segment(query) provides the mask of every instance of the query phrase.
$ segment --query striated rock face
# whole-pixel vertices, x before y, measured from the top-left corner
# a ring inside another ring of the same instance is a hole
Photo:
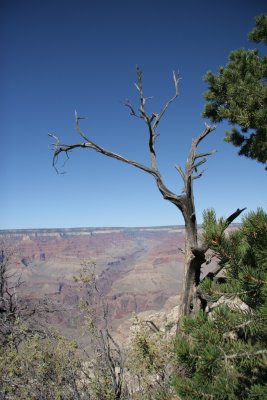
[[[184,245],[184,231],[182,227],[164,227],[160,228],[88,228],[79,229],[25,230],[0,231],[0,239],[8,241],[15,250],[14,268],[21,269],[23,273],[24,287],[24,295],[31,299],[46,297],[52,300],[56,303],[72,310],[53,315],[53,323],[59,325],[62,330],[74,330],[80,322],[78,308],[81,292],[79,284],[74,282],[73,278],[79,271],[81,262],[85,260],[91,260],[96,262],[96,272],[108,302],[114,329],[123,330],[124,323],[128,321],[133,312],[163,311],[169,309],[173,298],[178,295],[181,287],[183,260],[183,256],[179,249]],[[173,308],[177,304],[171,304]]]
[[[180,296],[178,295],[176,296],[171,296],[165,303],[163,308],[159,311],[149,309],[151,310],[142,311],[138,313],[132,313],[132,317],[127,319],[122,320],[121,324],[117,328],[115,335],[117,341],[122,342],[129,346],[132,338],[135,333],[142,329],[146,326],[148,331],[149,331],[149,335],[161,333],[166,338],[172,337],[176,334],[180,308],[179,306],[180,300]]]

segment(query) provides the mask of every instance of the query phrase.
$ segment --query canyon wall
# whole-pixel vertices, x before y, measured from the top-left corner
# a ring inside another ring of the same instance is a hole
[[[182,283],[183,253],[178,249],[184,246],[184,227],[160,227],[158,228],[86,228],[64,229],[10,230],[0,231],[0,239],[4,241],[14,249],[14,257],[11,266],[21,272],[24,283],[21,288],[22,294],[30,301],[45,298],[51,301],[64,311],[49,315],[49,321],[71,336],[75,336],[75,330],[80,323],[79,302],[82,295],[80,285],[72,278],[78,274],[83,261],[92,261],[96,263],[96,273],[108,303],[114,329],[119,329],[131,316],[133,312],[160,311],[169,309],[177,304]]]

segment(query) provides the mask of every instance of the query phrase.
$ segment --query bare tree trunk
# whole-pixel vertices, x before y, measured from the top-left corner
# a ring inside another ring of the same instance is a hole
[[[181,308],[180,312],[182,315],[186,315],[190,313],[194,306],[193,302],[195,295],[195,289],[198,283],[198,275],[200,271],[201,266],[204,260],[194,256],[192,249],[197,247],[197,224],[192,222],[189,216],[189,221],[187,221],[188,217],[184,217],[185,221],[185,244],[184,265],[183,284],[182,295]]]
[[[180,315],[186,315],[198,311],[200,307],[197,296],[197,288],[199,284],[200,280],[201,265],[205,262],[205,253],[194,254],[191,248],[196,248],[196,243],[192,246],[191,238],[187,237],[187,232],[186,230],[185,250],[184,271],[183,282],[182,297]]]
[[[68,159],[69,152],[76,148],[92,149],[104,155],[134,166],[148,173],[154,177],[158,188],[164,198],[174,204],[182,214],[185,222],[185,256],[184,275],[182,297],[181,315],[186,315],[199,308],[197,305],[197,296],[196,289],[200,280],[200,276],[201,266],[205,260],[205,253],[207,249],[201,248],[198,242],[198,238],[197,225],[193,192],[193,181],[203,176],[204,170],[198,172],[197,168],[207,161],[207,157],[217,152],[213,151],[202,153],[197,153],[197,148],[200,142],[214,130],[215,126],[207,126],[201,134],[196,138],[192,140],[192,144],[189,152],[185,168],[183,170],[178,164],[176,168],[183,180],[184,186],[182,193],[178,195],[169,190],[166,186],[157,167],[157,158],[155,148],[155,144],[158,137],[157,128],[161,119],[170,105],[178,96],[178,89],[179,79],[173,71],[173,76],[175,91],[174,95],[169,99],[158,113],[147,114],[145,106],[150,97],[145,97],[143,93],[142,76],[141,70],[137,67],[137,80],[136,87],[139,93],[139,98],[140,104],[137,112],[128,100],[125,105],[130,109],[130,114],[143,120],[147,126],[149,134],[148,147],[150,158],[150,167],[129,159],[119,154],[109,151],[90,140],[81,130],[79,126],[79,117],[75,111],[76,130],[85,142],[80,143],[68,144],[61,143],[57,136],[50,134],[51,137],[55,139],[53,146],[54,153],[53,164],[57,171],[56,164],[58,157],[61,153],[65,153]]]

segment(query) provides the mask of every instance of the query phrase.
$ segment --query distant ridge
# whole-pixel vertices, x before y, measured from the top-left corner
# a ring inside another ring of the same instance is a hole
[[[116,232],[121,231],[125,232],[134,231],[158,231],[162,230],[175,231],[180,231],[185,229],[185,225],[168,225],[164,226],[157,226],[135,227],[83,227],[61,228],[44,228],[22,229],[0,229],[0,237],[14,235],[31,235],[29,236],[46,234],[49,235],[58,234],[62,235],[81,234],[91,234],[94,232],[103,233],[107,233],[112,231]],[[232,223],[231,226],[233,228],[237,228],[241,225],[238,223]],[[200,223],[197,227],[201,230],[202,226]]]
[[[184,225],[170,225],[166,226],[157,226],[135,227],[82,227],[60,228],[37,228],[15,229],[0,229],[0,234],[9,232],[10,233],[26,233],[33,232],[31,233],[44,232],[78,232],[99,231],[122,230],[126,231],[129,230],[150,230],[173,229],[184,229]]]
[[[89,234],[93,232],[109,232],[113,231],[116,232],[121,231],[125,232],[130,231],[148,231],[171,230],[179,230],[184,229],[184,225],[173,225],[169,226],[157,226],[135,227],[93,227],[71,228],[43,228],[37,229],[39,228],[29,229],[0,229],[0,236],[8,235],[12,234],[16,235],[20,235],[49,234],[56,233],[63,234],[73,234],[71,233],[79,234],[83,234],[87,233]]]

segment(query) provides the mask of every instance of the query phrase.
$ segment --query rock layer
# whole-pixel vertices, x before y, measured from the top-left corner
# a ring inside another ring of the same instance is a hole
[[[74,331],[80,321],[78,307],[81,293],[79,284],[72,279],[77,273],[83,260],[96,262],[96,272],[108,302],[114,328],[124,326],[124,322],[130,318],[133,312],[160,311],[167,309],[169,299],[178,295],[181,287],[183,256],[179,248],[183,247],[184,239],[184,231],[182,227],[162,227],[158,228],[97,228],[38,230],[22,230],[0,231],[0,238],[9,242],[9,245],[15,248],[15,256],[13,267],[22,270],[24,282],[23,293],[29,300],[44,297],[51,299],[55,303],[64,307],[68,311],[55,314],[50,318],[51,322],[61,327],[63,331]]]

